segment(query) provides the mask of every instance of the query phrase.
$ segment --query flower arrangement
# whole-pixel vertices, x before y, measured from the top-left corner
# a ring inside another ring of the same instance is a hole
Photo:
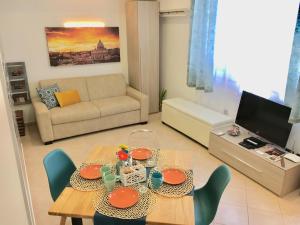
[[[121,150],[117,152],[117,156],[120,161],[126,161],[128,159],[129,155],[129,151],[128,148],[129,150],[128,146],[127,146],[123,144],[119,145],[119,147]]]

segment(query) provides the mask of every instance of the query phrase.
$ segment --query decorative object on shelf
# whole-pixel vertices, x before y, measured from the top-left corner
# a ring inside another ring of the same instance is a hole
[[[17,124],[18,129],[20,136],[25,136],[25,127],[23,114],[23,110],[16,110],[15,112],[15,116]]]
[[[119,31],[119,27],[68,27],[70,28],[62,27],[47,27],[45,29],[48,45],[48,49],[51,67],[52,66],[77,65],[101,63],[120,62],[120,54]]]
[[[238,126],[234,124],[232,126],[227,132],[230,136],[239,136],[240,134],[240,130],[239,126]]]
[[[139,164],[134,166],[121,167],[120,172],[120,179],[124,186],[127,186],[135,184],[146,181],[147,177],[146,169],[143,165]]]
[[[173,198],[182,197],[189,194],[193,191],[194,188],[193,183],[193,174],[192,170],[182,170],[184,171],[186,175],[186,179],[185,182],[181,183],[182,184],[174,185],[168,184],[164,182],[163,183],[160,187],[161,188],[155,189],[153,186],[152,179],[148,179],[148,185],[152,191],[160,195],[167,197]],[[150,172],[149,177],[152,177],[152,174],[156,172],[156,170],[152,169]]]
[[[98,192],[93,201],[93,205],[96,211],[103,215],[110,217],[112,217],[122,219],[138,219],[146,216],[150,213],[155,205],[156,201],[156,198],[154,194],[150,191],[148,191],[144,193],[139,192],[139,199],[136,204],[135,204],[131,207],[122,209],[114,207],[113,207],[109,201],[109,196],[111,193],[106,192],[105,188],[103,186]],[[137,192],[139,188],[138,185],[134,185],[129,188],[135,189]],[[115,190],[121,186],[116,185]]]
[[[28,82],[25,64],[24,62],[8,62],[10,63],[6,63],[6,67],[8,80],[10,87],[10,94],[14,103],[14,105],[19,105],[28,104],[31,102],[30,97]]]

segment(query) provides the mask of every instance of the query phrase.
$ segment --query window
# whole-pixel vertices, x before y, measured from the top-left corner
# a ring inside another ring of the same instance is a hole
[[[268,0],[220,0],[218,6],[218,10],[215,45],[215,57],[216,77],[217,81],[229,81],[239,91],[246,90],[253,93],[279,102],[283,102],[285,93],[290,58],[296,19],[295,14],[297,10],[297,5],[296,1],[290,1],[280,0],[276,1]]]

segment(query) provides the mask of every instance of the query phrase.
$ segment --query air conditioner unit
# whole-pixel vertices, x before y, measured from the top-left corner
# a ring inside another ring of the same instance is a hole
[[[181,9],[190,10],[191,6],[191,0],[159,0],[160,4],[160,10],[161,12],[170,11],[175,11]]]
[[[191,7],[191,0],[159,0],[160,2],[160,16],[163,17],[181,16],[185,16],[189,14]]]

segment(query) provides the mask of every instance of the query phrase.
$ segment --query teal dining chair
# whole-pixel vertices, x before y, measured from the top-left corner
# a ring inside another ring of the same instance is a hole
[[[216,214],[218,208],[219,202],[224,191],[231,178],[231,174],[228,167],[225,165],[221,165],[213,172],[208,181],[201,189],[195,190],[194,197],[195,222],[195,225],[209,225],[213,220]]]
[[[64,151],[60,149],[57,149],[52,151],[46,155],[43,161],[44,167],[45,168],[48,179],[49,186],[51,195],[54,202],[57,199],[61,193],[68,184],[70,180],[70,178],[76,169],[76,168],[73,162],[70,158]],[[72,218],[72,224],[82,224],[82,220],[77,218]],[[66,218],[67,217],[62,217],[61,220],[60,224],[65,224]]]

